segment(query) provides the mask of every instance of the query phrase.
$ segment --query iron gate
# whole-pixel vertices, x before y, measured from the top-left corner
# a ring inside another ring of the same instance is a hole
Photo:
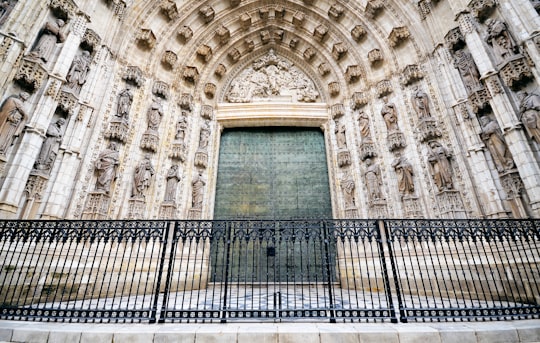
[[[279,321],[297,319],[339,321],[381,321],[512,319],[539,318],[540,307],[540,220],[297,220],[293,221],[0,221],[0,319],[94,322],[219,322],[235,320]]]

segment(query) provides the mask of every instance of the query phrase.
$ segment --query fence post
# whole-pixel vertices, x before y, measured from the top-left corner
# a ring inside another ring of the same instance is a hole
[[[385,247],[387,247],[394,279],[395,287],[400,315],[400,321],[406,324],[407,319],[403,309],[403,305],[398,278],[397,268],[395,262],[389,231],[384,220],[377,220],[378,229],[377,240],[379,246],[381,261],[383,272],[384,285],[388,303],[394,314],[394,318],[390,319],[392,323],[397,323],[397,318],[395,318],[395,311],[392,296],[392,291],[390,283],[390,278],[385,256]],[[386,245],[382,243],[386,240]]]
[[[232,233],[232,226],[230,221],[228,221],[225,228],[226,232],[226,239],[225,243],[226,249],[225,275],[224,286],[224,294],[223,299],[222,316],[221,323],[226,323],[227,308],[228,292],[228,288],[229,284],[228,283],[230,268],[230,249]]]
[[[330,307],[330,323],[336,323],[334,304],[333,288],[332,281],[332,276],[330,254],[330,248],[329,246],[331,237],[330,235],[330,231],[328,227],[328,221],[324,220],[322,221],[323,227],[323,235],[325,255],[325,261],[324,263],[326,267],[327,281],[329,299]]]
[[[157,304],[161,286],[161,280],[163,273],[164,266],[166,262],[166,253],[168,248],[169,236],[171,242],[169,260],[163,294],[163,298],[161,312],[159,320],[159,323],[165,323],[165,311],[167,307],[169,299],[170,286],[173,270],[174,260],[176,253],[177,241],[176,236],[177,226],[175,221],[172,221],[164,233],[164,240],[162,248],[163,249],[159,269],[158,282],[156,288],[155,302],[154,307],[157,312]],[[155,313],[153,316],[151,323],[156,323]]]

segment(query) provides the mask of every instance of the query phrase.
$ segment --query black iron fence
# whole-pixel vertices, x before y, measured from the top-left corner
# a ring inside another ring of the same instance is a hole
[[[538,318],[540,313],[540,220],[313,220],[280,221],[0,221],[0,319],[65,321],[72,322],[222,322],[235,320],[282,321],[299,319],[341,321],[489,320]]]

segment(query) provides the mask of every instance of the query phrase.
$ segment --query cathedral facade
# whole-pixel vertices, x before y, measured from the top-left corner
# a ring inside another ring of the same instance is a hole
[[[227,147],[239,156],[253,144],[224,144],[226,132],[309,128],[321,133],[324,180],[329,206],[332,218],[540,218],[540,2],[529,0],[286,0],[264,1],[242,0],[5,0],[0,7],[0,219],[211,219],[235,197],[218,197]],[[305,179],[284,200],[292,199],[315,187]],[[231,183],[256,189],[251,178],[239,175]],[[299,150],[304,165],[311,164],[310,143]],[[283,145],[285,152],[304,143],[301,139]],[[256,212],[238,210],[231,216],[256,216]],[[300,172],[286,169],[283,183]],[[291,130],[286,135],[295,136],[299,131]],[[257,163],[244,158],[246,165]]]

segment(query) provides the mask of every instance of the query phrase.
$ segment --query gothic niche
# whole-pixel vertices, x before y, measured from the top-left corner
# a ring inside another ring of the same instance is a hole
[[[57,19],[53,21],[48,21],[42,29],[36,44],[28,56],[29,58],[34,59],[45,64],[50,60],[56,48],[57,44],[64,42],[66,37],[62,29],[65,25],[65,21],[61,19]]]
[[[51,172],[57,156],[64,133],[64,126],[66,122],[65,118],[60,118],[50,124],[46,132],[46,136],[36,160],[31,174],[36,174],[48,178]]]
[[[504,138],[497,122],[492,120],[487,115],[480,118],[482,130],[480,135],[490,153],[496,168],[499,173],[504,174],[512,171],[515,167],[512,155]]]
[[[466,89],[473,111],[477,114],[486,113],[490,108],[488,90],[483,86],[480,80],[480,75],[476,65],[471,54],[464,49],[460,50],[457,50],[454,55],[454,66],[458,69]]]
[[[87,79],[90,69],[91,57],[90,52],[85,50],[79,55],[75,56],[68,73],[63,89],[66,91],[71,93],[77,97],[79,96],[82,86],[86,83]]]
[[[231,84],[225,96],[226,101],[233,103],[246,103],[260,101],[284,100],[285,99],[295,102],[316,102],[319,98],[319,93],[316,89],[314,83],[298,68],[288,61],[276,55],[274,51],[270,50],[266,55],[253,62],[251,66],[242,71]]]
[[[538,144],[540,144],[540,95],[534,93],[530,93],[523,91],[517,93],[520,103],[520,118],[529,136],[533,140]]]
[[[526,59],[523,55],[519,53],[519,48],[510,34],[505,23],[497,19],[488,19],[486,22],[488,29],[486,40],[493,48],[497,64],[500,70],[500,74],[506,85],[515,90],[520,88],[531,80],[533,76]]]

